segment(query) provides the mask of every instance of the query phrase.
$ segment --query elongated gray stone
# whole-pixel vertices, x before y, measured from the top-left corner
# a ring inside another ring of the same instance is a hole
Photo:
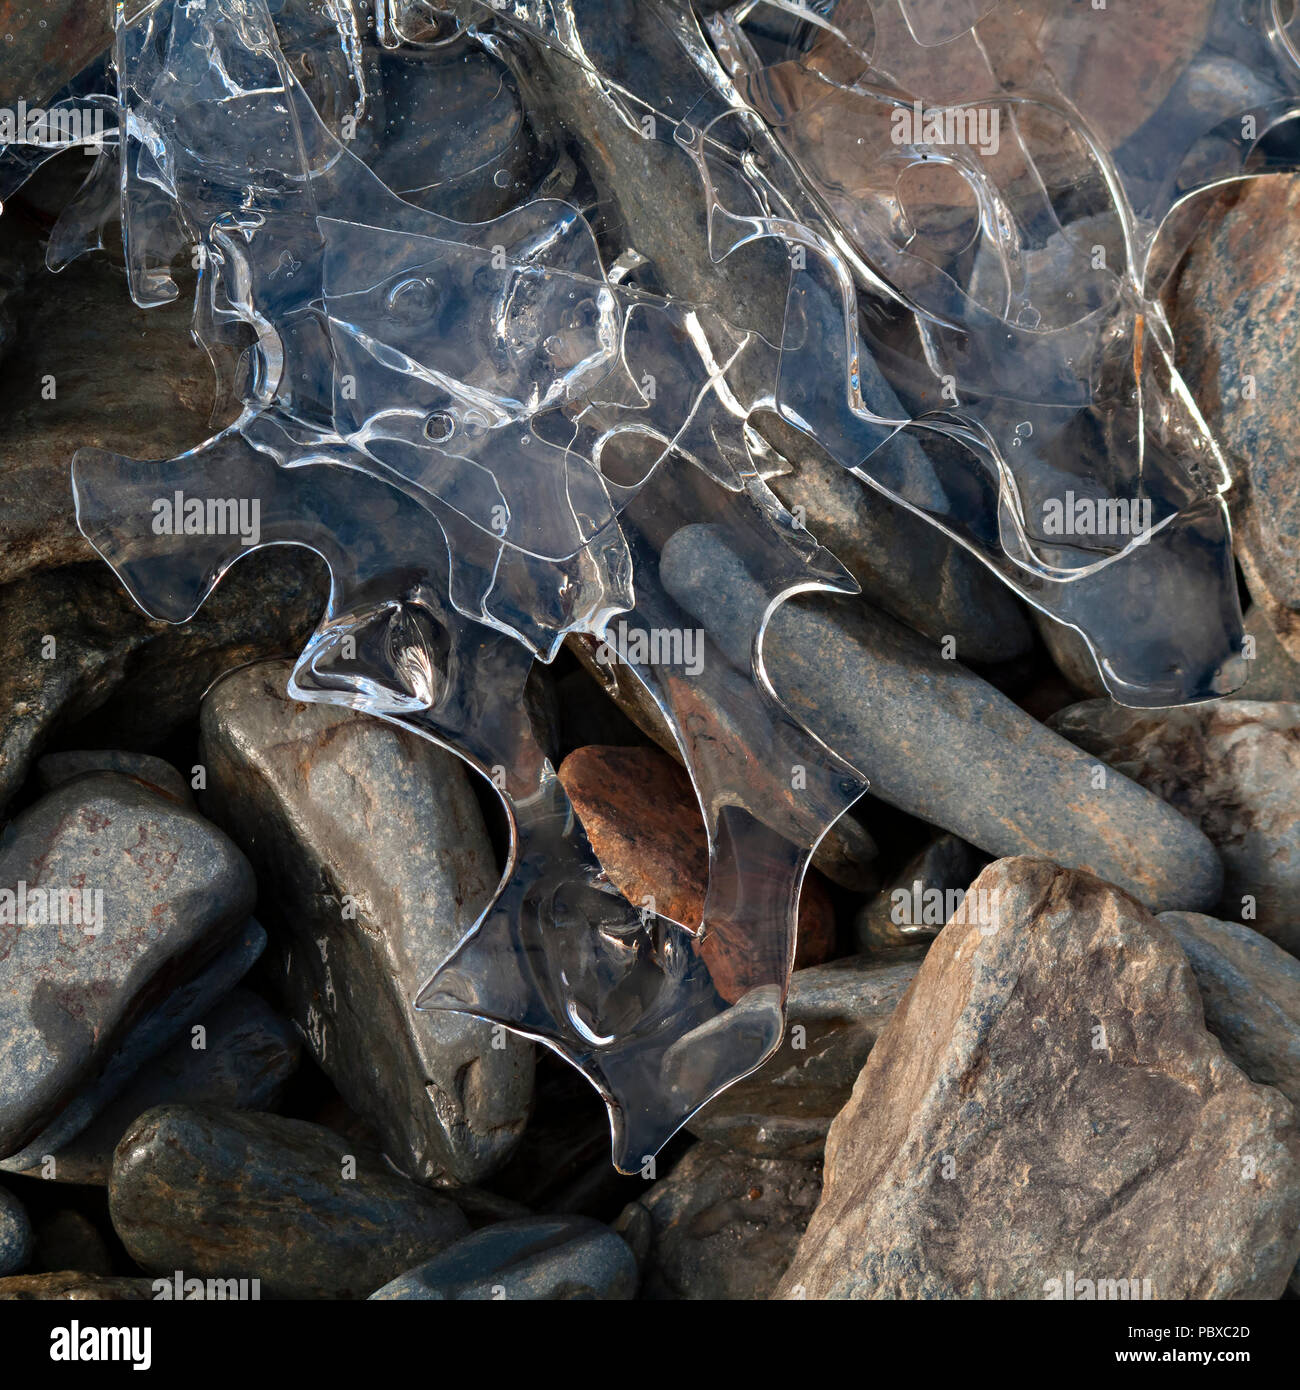
[[[475,1300],[616,1301],[634,1298],[639,1274],[633,1252],[620,1236],[603,1223],[582,1216],[536,1216],[497,1224],[463,1238],[429,1262],[389,1283],[370,1296],[375,1301],[471,1301]]]
[[[1199,910],[1218,900],[1223,871],[1211,842],[1196,826],[1142,787],[1112,772],[1097,786],[1097,761],[1033,719],[986,682],[955,661],[945,661],[922,638],[859,601],[797,598],[780,605],[772,616],[762,644],[766,671],[778,695],[811,731],[868,775],[875,796],[957,835],[993,855],[1036,854],[1096,873],[1157,908]],[[720,609],[739,615],[726,631],[742,634],[767,606],[767,599],[749,580],[718,527],[703,524],[678,530],[663,551],[660,577],[676,599],[699,619]],[[727,652],[736,663],[749,661],[748,652]]]
[[[1300,954],[1300,703],[1224,699],[1199,706],[1149,711],[1127,709],[1103,699],[1071,706],[1051,717],[1052,727],[1112,767],[1156,793],[1199,826],[1218,849],[1226,874],[1216,915],[1252,925],[1295,954]]]
[[[407,730],[338,708],[290,701],[284,692],[290,666],[282,661],[246,668],[220,683],[205,701],[202,718],[203,758],[209,775],[205,806],[245,846],[260,875],[264,913],[277,929],[278,963],[290,1009],[317,1060],[351,1108],[375,1126],[391,1159],[412,1177],[477,1182],[504,1160],[523,1130],[532,1093],[532,1045],[467,1016],[414,1010],[413,1000],[423,984],[473,924],[497,885],[498,870],[466,772],[457,759]]]
[[[294,1298],[360,1298],[435,1254],[468,1231],[468,1221],[449,1199],[393,1173],[378,1156],[355,1152],[344,1138],[314,1124],[253,1112],[162,1106],[141,1115],[116,1150],[108,1192],[113,1225],[132,1257],[151,1273],[206,1278],[260,1278],[264,1296]]]
[[[701,1138],[761,1157],[819,1159],[831,1121],[848,1100],[854,1083],[874,1043],[917,971],[919,952],[910,960],[883,962],[867,957],[853,957],[794,972],[787,1001],[787,1021],[780,1050],[755,1073],[729,1088],[689,1120],[689,1130]]]
[[[59,1182],[107,1185],[114,1149],[131,1124],[145,1111],[166,1102],[263,1111],[273,1111],[301,1056],[301,1041],[295,1029],[256,994],[238,987],[200,1020],[202,1047],[197,1046],[193,1030],[187,1031],[164,1052],[146,1064],[81,1133],[54,1151],[52,1167],[38,1159],[28,1171]]]
[[[0,854],[0,888],[14,894],[8,921],[0,926],[0,1157],[14,1154],[50,1124],[120,1046],[133,1024],[187,978],[198,972],[226,946],[252,908],[255,889],[252,868],[228,838],[195,813],[118,774],[101,772],[59,788],[13,821]],[[103,917],[95,933],[82,926],[40,924],[35,893],[78,893],[78,899],[59,898],[67,906],[101,892]]]

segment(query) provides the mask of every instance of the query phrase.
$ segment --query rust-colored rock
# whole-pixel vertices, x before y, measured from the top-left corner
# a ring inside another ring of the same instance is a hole
[[[949,923],[931,948],[912,986],[878,1039],[846,1105],[827,1136],[824,1197],[775,1296],[789,1298],[1054,1298],[1072,1281],[1075,1298],[1277,1298],[1285,1287],[1300,1245],[1300,1137],[1295,1110],[1279,1091],[1248,1081],[1207,1032],[1193,972],[1170,932],[1126,894],[1092,876],[1038,859],[997,861],[980,875],[971,891],[996,894],[996,910],[984,924]]]
[[[694,930],[702,922],[708,879],[708,844],[701,812],[688,776],[675,761],[656,749],[591,746],[573,751],[563,762],[558,774],[610,883],[631,903],[639,906],[651,897],[658,913]],[[815,872],[808,873],[801,893],[795,969],[822,963],[834,953],[835,916],[826,889]],[[724,998],[738,999],[747,989],[745,958],[753,943],[731,940],[725,924],[716,924],[699,947]]]

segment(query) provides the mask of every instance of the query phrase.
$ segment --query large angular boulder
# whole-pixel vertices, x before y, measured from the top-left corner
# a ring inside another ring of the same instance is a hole
[[[1046,1298],[1072,1296],[1179,1298],[1278,1298],[1300,1250],[1300,1139],[1295,1110],[1277,1090],[1250,1082],[1206,1031],[1194,974],[1170,932],[1126,894],[1093,877],[1040,860],[1014,859],[991,864],[972,887],[997,895],[993,924],[950,922],[931,948],[913,985],[879,1039],[827,1141],[824,1195],[776,1296],[786,1298]]]

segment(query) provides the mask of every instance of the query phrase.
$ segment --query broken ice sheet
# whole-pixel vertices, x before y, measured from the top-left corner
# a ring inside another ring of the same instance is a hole
[[[860,0],[689,5],[683,0],[380,1],[378,10],[340,0],[161,2],[118,16],[113,57],[119,130],[50,243],[54,265],[121,219],[131,294],[143,306],[174,298],[178,256],[200,267],[194,327],[239,418],[176,460],[146,462],[87,448],[73,462],[79,525],[144,608],[173,622],[187,619],[245,549],[221,525],[158,532],[156,500],[209,519],[255,504],[261,544],[308,544],[330,564],[331,603],[293,674],[293,694],[395,719],[459,753],[499,789],[512,825],[511,857],[499,896],[420,996],[424,1005],[469,1011],[547,1043],[583,1070],[609,1104],[616,1164],[633,1170],[699,1106],[767,1058],[779,1042],[799,889],[813,846],[865,787],[865,779],[791,717],[765,679],[761,644],[772,610],[796,591],[852,591],[849,576],[766,489],[762,415],[775,409],[862,478],[956,537],[1032,603],[1085,633],[1117,698],[1161,705],[1230,689],[1239,628],[1219,453],[1175,371],[1157,292],[1192,191],[1293,157],[1294,45],[1271,5],[1151,2],[1136,28],[1131,15],[1031,2]],[[709,836],[710,878],[702,922],[675,922],[611,890],[550,763],[522,693],[530,670],[570,635],[615,641],[624,650],[615,679],[637,683],[659,707],[689,769]],[[657,258],[645,255],[587,102],[648,143],[690,208]],[[739,302],[677,263],[752,265],[775,246],[784,260],[775,295]],[[700,670],[637,659],[638,639],[691,632],[703,643]],[[1055,530],[1050,519],[1069,497],[1103,524]]]

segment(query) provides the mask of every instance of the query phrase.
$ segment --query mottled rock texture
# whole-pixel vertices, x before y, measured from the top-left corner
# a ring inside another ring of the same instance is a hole
[[[168,1275],[179,1268],[189,1277],[261,1278],[264,1297],[360,1298],[433,1255],[468,1231],[468,1220],[448,1199],[397,1175],[376,1155],[352,1152],[340,1136],[310,1123],[257,1113],[165,1106],[144,1113],[122,1139],[115,1156],[109,1191],[113,1225],[132,1257],[145,1269]]]
[[[112,1054],[135,1022],[224,948],[251,910],[255,889],[251,867],[229,839],[195,812],[117,773],[86,776],[51,793],[10,823],[0,855],[0,887],[16,894],[13,915],[19,914],[18,893],[25,884],[27,921],[0,925],[0,1156],[12,1155],[49,1124]],[[66,922],[34,922],[32,901],[36,890],[102,894],[103,920],[97,931]]]
[[[872,792],[878,798],[957,835],[993,855],[1036,854],[1096,873],[1160,910],[1203,910],[1218,900],[1223,876],[1217,854],[1202,832],[1172,808],[1129,780],[1111,775],[1103,794],[1094,787],[1094,762],[955,660],[948,661],[916,634],[855,600],[796,597],[773,612],[762,644],[765,669],[774,689],[798,720],[850,763],[869,772]],[[720,526],[700,525],[679,529],[664,549],[660,576],[677,601],[700,620],[721,608],[736,614],[735,631],[758,628],[768,600],[739,565]]]
[[[1014,859],[991,864],[974,886],[999,893],[997,928],[951,923],[933,944],[915,982],[878,1041],[827,1141],[825,1193],[777,1295],[786,1298],[1045,1298],[1065,1279],[1148,1281],[1153,1298],[1275,1298],[1283,1291],[1300,1245],[1300,1137],[1294,1109],[1278,1091],[1249,1082],[1206,1031],[1194,975],[1171,933],[1127,895],[1093,877],[1038,860]]]
[[[1218,915],[1247,922],[1293,952],[1300,951],[1300,704],[1226,699],[1199,706],[1149,711],[1131,710],[1102,699],[1070,707],[1053,716],[1050,725],[1121,773],[1155,793],[1200,827],[1217,848],[1226,873]]]
[[[820,1185],[820,1165],[795,1160],[754,1158],[705,1141],[691,1148],[668,1176],[658,1181],[620,1217],[619,1229],[643,1228],[644,1258],[642,1297],[651,1299],[732,1300],[765,1298],[770,1294],[791,1256],[817,1202]]]

